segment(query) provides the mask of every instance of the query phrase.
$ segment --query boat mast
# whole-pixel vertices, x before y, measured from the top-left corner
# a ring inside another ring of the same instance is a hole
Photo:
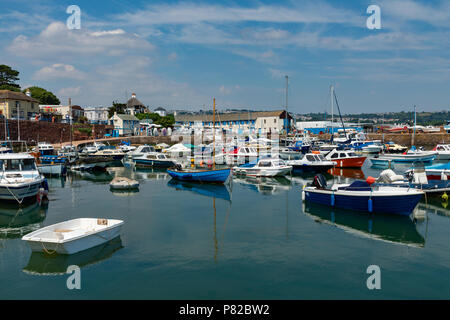
[[[331,107],[331,132],[332,136],[334,134],[333,130],[334,118],[334,100],[333,102],[334,88],[332,84],[330,87],[330,91]]]
[[[72,110],[71,103],[71,99],[70,97],[68,101],[69,103],[69,116],[70,128],[69,126],[70,132],[70,144],[72,147]]]
[[[285,110],[286,114],[285,119],[286,123],[285,121],[286,127],[286,137],[287,139],[288,129],[288,75],[285,76],[286,82],[286,105]]]
[[[215,98],[213,98],[213,170],[215,170]]]
[[[412,146],[415,144],[415,140],[416,124],[416,105],[414,105],[414,127],[413,131]]]

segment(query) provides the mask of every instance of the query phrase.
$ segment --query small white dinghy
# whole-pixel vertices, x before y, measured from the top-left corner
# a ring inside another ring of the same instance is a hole
[[[139,188],[139,182],[136,180],[131,179],[124,177],[115,177],[110,183],[110,188],[116,190],[126,190],[135,189]]]
[[[32,232],[22,237],[22,240],[27,241],[33,252],[43,252],[49,254],[73,254],[105,243],[119,236],[121,227],[123,224],[123,220],[88,218],[79,218],[51,225]]]

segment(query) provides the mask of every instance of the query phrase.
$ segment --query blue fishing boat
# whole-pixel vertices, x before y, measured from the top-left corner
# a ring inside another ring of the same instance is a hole
[[[170,176],[175,179],[183,181],[199,182],[212,183],[225,183],[230,176],[231,170],[230,168],[222,169],[215,169],[215,162],[213,161],[212,170],[204,170],[186,169],[182,169],[181,165],[177,164],[174,169],[168,169],[167,171]],[[215,97],[213,100],[213,124],[214,122],[213,131],[213,159],[215,158]]]
[[[368,212],[371,213],[383,213],[405,215],[410,215],[418,204],[424,194],[422,190],[389,186],[371,187],[366,181],[355,181],[351,184],[334,184],[331,188],[327,188],[325,178],[319,174],[314,179],[312,185],[305,187],[302,193],[303,200],[343,209]]]
[[[212,183],[225,183],[230,175],[232,169],[226,168],[228,169],[206,170],[198,170],[168,169],[167,171],[170,176],[175,179],[183,181],[199,182]]]

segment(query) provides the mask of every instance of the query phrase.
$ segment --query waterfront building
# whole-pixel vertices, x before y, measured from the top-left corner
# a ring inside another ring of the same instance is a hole
[[[333,125],[331,121],[298,121],[295,126],[297,130],[302,131],[307,131],[312,134],[317,134],[332,133],[330,132],[337,133],[341,133],[344,129],[341,123],[335,122]],[[356,124],[350,123],[344,123],[346,130],[352,130],[358,132],[362,130],[361,126]]]
[[[72,111],[72,122],[79,122],[80,118],[84,116],[84,109],[77,105],[67,106],[69,105],[38,105],[42,115],[41,120],[45,120],[50,118],[50,116],[61,120],[59,121],[65,123],[70,123],[70,108]]]
[[[274,111],[264,111],[254,112],[250,111],[244,112],[218,113],[215,116],[215,127],[225,130],[229,130],[238,133],[249,132],[260,133],[270,133],[281,132],[286,129],[286,124],[290,128],[293,119],[290,114],[286,115],[286,110],[278,110]],[[213,114],[175,114],[175,124],[193,128],[208,128],[213,127]]]
[[[139,100],[136,98],[136,94],[134,93],[132,93],[131,97],[127,102],[126,114],[135,115],[139,113],[145,113],[149,112],[148,108]]]
[[[109,120],[109,124],[114,126],[114,130],[115,134],[113,135],[133,135],[137,134],[140,128],[140,120],[133,115],[129,114],[118,114],[115,112],[113,116]]]
[[[85,116],[91,124],[106,124],[108,123],[109,115],[109,108],[107,107],[85,107],[84,110],[84,114]]]
[[[155,113],[159,114],[162,118],[163,117],[167,115],[167,111],[163,108],[161,107],[159,107],[155,109],[154,112]]]
[[[27,91],[25,94],[21,92],[17,92],[8,90],[0,90],[0,114],[5,117],[9,119],[25,119],[27,120],[34,119],[39,112],[39,101],[31,97],[30,91]]]

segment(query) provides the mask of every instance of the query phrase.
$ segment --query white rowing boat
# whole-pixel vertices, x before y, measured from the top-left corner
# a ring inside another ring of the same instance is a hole
[[[22,240],[27,241],[33,252],[43,252],[49,254],[72,254],[100,245],[113,239],[119,236],[121,227],[123,224],[123,220],[88,218],[79,218],[51,225],[37,230],[22,237]]]

